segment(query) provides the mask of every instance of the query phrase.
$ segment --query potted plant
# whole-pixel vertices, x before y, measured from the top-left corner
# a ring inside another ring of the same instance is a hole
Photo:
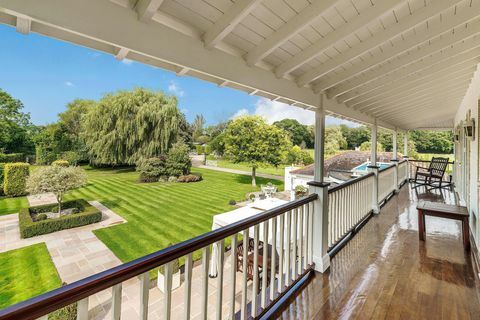
[[[172,290],[174,290],[180,287],[181,281],[181,275],[180,270],[179,261],[180,260],[176,259],[172,261]],[[165,290],[165,283],[166,279],[164,273],[165,275],[165,265],[163,265],[159,268],[158,272],[157,285],[160,290],[164,293],[165,293],[164,288]]]
[[[308,194],[308,190],[305,186],[301,185],[297,185],[295,188],[295,198],[297,199],[307,195]]]

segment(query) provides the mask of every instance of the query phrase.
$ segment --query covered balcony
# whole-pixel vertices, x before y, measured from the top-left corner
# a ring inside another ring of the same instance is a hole
[[[477,243],[480,235],[478,225],[478,130],[476,126],[480,95],[480,2],[476,0],[401,0],[363,1],[338,0],[318,1],[288,0],[185,1],[181,0],[0,0],[0,22],[14,27],[23,34],[38,33],[115,55],[119,59],[130,59],[176,72],[180,76],[190,76],[311,111],[315,121],[315,156],[314,177],[307,196],[89,277],[0,311],[0,319],[47,319],[48,314],[73,303],[77,305],[77,319],[122,319],[293,318],[476,318],[480,307],[478,295]],[[372,153],[369,173],[332,188],[324,179],[325,118],[326,114],[371,126]],[[455,130],[455,161],[444,180],[455,185],[455,189],[412,189],[408,183],[416,166],[426,165],[420,162],[397,158],[397,151],[408,154],[407,131],[416,129]],[[459,240],[461,233],[458,223],[437,218],[427,218],[427,240],[419,242],[416,207],[419,199],[465,205],[469,215],[472,250],[464,251]],[[391,165],[381,169],[376,166],[378,127],[392,131],[394,157]],[[164,266],[163,293],[151,289],[150,270]],[[182,260],[182,286],[172,290],[173,260]],[[215,279],[208,276],[213,251],[217,272]],[[398,136],[404,135],[404,150],[398,150]]]

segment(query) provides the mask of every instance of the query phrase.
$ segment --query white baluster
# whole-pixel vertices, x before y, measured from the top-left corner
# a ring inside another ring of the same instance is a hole
[[[286,244],[285,251],[285,259],[286,263],[285,270],[285,285],[288,287],[290,284],[291,275],[290,268],[291,257],[290,253],[291,249],[291,213],[290,211],[285,213],[286,217],[286,234],[287,236],[285,246]]]
[[[293,236],[292,234],[293,242],[292,262],[292,267],[291,278],[293,282],[296,279],[297,275],[297,252],[298,238],[297,234],[298,226],[298,210],[297,208],[293,210],[292,214],[292,218],[293,230],[292,229]]]
[[[202,277],[201,300],[201,311],[200,318],[203,319],[207,319],[208,299],[208,280],[209,262],[210,250],[209,246],[202,248]]]
[[[218,263],[217,261],[218,269],[217,279],[216,312],[216,318],[217,320],[221,320],[222,318],[222,311],[223,285],[223,281],[224,259],[224,239],[221,240],[217,242],[218,252]]]
[[[150,280],[149,271],[147,271],[139,276],[140,280],[140,292],[141,296],[140,299],[140,319],[145,320],[148,318],[148,310],[149,292],[149,288]]]
[[[191,253],[186,256],[185,261],[185,274],[184,295],[184,318],[185,320],[189,320],[190,319],[191,307],[191,298],[192,268],[193,264],[192,253]]]
[[[298,262],[297,273],[298,275],[302,274],[303,270],[303,256],[304,258],[303,250],[304,246],[303,245],[304,236],[303,227],[304,206],[299,207],[299,220],[298,224],[299,228],[299,236],[298,255],[299,257]]]
[[[280,293],[283,291],[284,281],[283,283],[284,275],[284,254],[285,234],[285,230],[284,226],[285,214],[281,214],[279,218],[280,218],[279,227],[280,235],[279,242],[280,240],[279,256],[279,260],[278,287],[278,293]]]
[[[121,314],[122,293],[122,283],[113,286],[112,289],[112,320],[120,320]]]
[[[276,263],[276,255],[277,246],[276,248],[277,242],[277,217],[275,217],[270,221],[272,233],[272,255],[271,260],[270,291],[270,299],[272,302],[275,297],[275,285]]]
[[[263,230],[263,247],[262,268],[262,281],[261,302],[261,307],[265,309],[266,303],[267,288],[268,274],[268,245],[269,247],[268,240],[268,220],[262,224]]]
[[[172,271],[173,267],[172,262],[169,262],[164,265],[164,275],[165,279],[164,284],[164,319],[169,320],[171,317],[171,303],[172,281]]]
[[[311,265],[313,262],[313,220],[314,204],[315,203],[311,202],[309,204],[309,216],[308,229],[309,227],[308,236],[308,244],[309,250],[308,255],[309,255],[308,259],[308,263]]]
[[[257,316],[257,308],[258,310],[257,303],[257,298],[259,286],[259,274],[258,270],[259,242],[259,226],[258,224],[254,226],[254,249],[253,272],[253,276],[252,309],[252,316],[255,317]]]
[[[237,234],[233,234],[235,235],[232,235],[231,248],[231,255],[230,259],[231,263],[231,285],[230,298],[231,304],[230,315],[230,319],[235,319],[235,303],[236,287],[236,283],[237,261],[237,248],[238,250]]]
[[[242,289],[241,312],[241,319],[244,320],[248,318],[247,311],[247,279],[248,281],[247,274],[248,258],[249,236],[249,229],[247,229],[243,231],[243,250],[242,273]]]
[[[48,320],[48,315],[44,315],[44,316],[38,318],[35,320]]]

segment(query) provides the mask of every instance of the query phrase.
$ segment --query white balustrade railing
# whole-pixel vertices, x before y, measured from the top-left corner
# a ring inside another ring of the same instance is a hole
[[[378,178],[378,204],[382,203],[389,195],[395,191],[396,187],[395,174],[395,169],[396,171],[395,165],[391,165],[391,166],[386,168],[379,171]]]
[[[153,314],[160,315],[165,319],[172,319],[196,317],[203,319],[211,318],[246,319],[258,317],[269,309],[291,285],[312,270],[313,245],[313,227],[314,201],[319,198],[317,194],[312,194],[305,197],[202,235],[84,279],[0,311],[0,319],[44,319],[47,314],[73,303],[77,303],[77,319],[83,320],[95,316],[99,306],[91,305],[98,297],[92,298],[96,293],[107,290],[109,309],[108,318],[115,319],[130,317],[121,312],[132,308],[122,308],[122,302],[135,303],[139,319],[146,319]],[[152,303],[151,296],[158,297],[158,293],[150,295],[152,286],[151,271],[163,265],[163,302]],[[183,283],[174,291],[172,283],[175,259],[185,262],[183,268],[184,278]],[[209,263],[211,258],[215,259],[217,267],[217,279],[209,279]],[[129,292],[128,299],[122,292],[122,284],[124,290]],[[125,288],[134,283],[138,289]],[[176,301],[175,310],[172,309],[172,301]],[[214,244],[217,249],[212,251]],[[216,290],[215,294],[209,290]]]
[[[329,206],[328,207],[328,246],[332,247],[348,233],[372,211],[372,196],[375,176],[372,172],[366,175],[349,181],[345,183],[330,189],[328,197]]]
[[[401,186],[408,178],[408,162],[405,160],[401,162],[399,162],[398,167],[398,186]]]

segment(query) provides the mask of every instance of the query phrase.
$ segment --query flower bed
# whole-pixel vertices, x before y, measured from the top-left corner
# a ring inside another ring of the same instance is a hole
[[[66,229],[77,227],[94,223],[101,221],[103,213],[83,199],[62,202],[62,209],[79,209],[77,213],[73,213],[61,216],[57,218],[53,218],[36,221],[36,216],[45,213],[58,211],[58,204],[53,204],[26,208],[22,208],[19,213],[20,232],[22,238],[27,238]],[[70,212],[76,212],[77,210],[70,210]]]

